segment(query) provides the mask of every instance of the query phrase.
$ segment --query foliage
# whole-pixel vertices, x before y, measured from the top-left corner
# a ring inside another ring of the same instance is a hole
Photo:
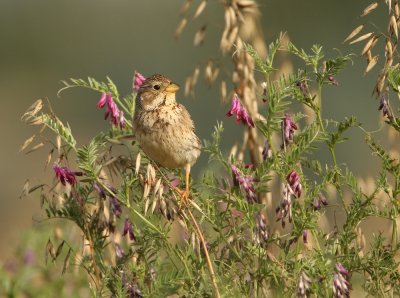
[[[43,125],[55,133],[58,142],[46,141],[51,150],[59,152],[56,164],[63,165],[61,175],[75,175],[79,182],[65,184],[61,180],[31,188],[27,192],[39,191],[47,219],[61,219],[80,231],[62,239],[49,239],[45,248],[47,260],[62,264],[61,273],[71,274],[71,262],[79,266],[86,274],[93,296],[164,297],[171,295],[182,297],[261,297],[269,295],[288,297],[314,295],[318,297],[346,296],[357,276],[365,291],[371,295],[388,296],[400,295],[397,223],[399,211],[400,165],[371,134],[366,134],[366,143],[381,162],[382,168],[372,191],[363,189],[347,165],[336,161],[336,146],[347,141],[346,131],[363,126],[351,115],[340,121],[322,118],[322,89],[337,87],[336,77],[351,59],[350,55],[339,55],[326,61],[322,46],[314,44],[308,52],[290,43],[284,48],[282,35],[268,47],[269,55],[264,60],[250,44],[244,44],[243,50],[253,59],[266,84],[263,96],[267,99],[267,107],[262,107],[255,128],[245,127],[248,132],[256,128],[266,142],[260,162],[247,165],[233,156],[226,156],[219,145],[223,136],[223,125],[217,122],[211,141],[206,141],[204,150],[216,170],[206,170],[202,180],[191,184],[191,199],[189,205],[182,207],[179,193],[173,185],[176,181],[184,181],[182,172],[160,168],[142,152],[131,138],[135,93],[122,97],[109,77],[104,83],[93,79],[70,79],[62,90],[74,87],[88,88],[96,92],[109,94],[123,111],[132,117],[126,119],[126,127],[111,127],[109,132],[95,136],[85,144],[77,144],[70,128],[51,112],[42,112],[43,102],[37,102],[22,117],[28,124]],[[381,234],[374,236],[369,248],[360,226],[372,217],[391,222],[391,240]],[[274,60],[279,51],[285,51],[299,58],[304,66],[293,73],[278,75]],[[315,120],[305,125],[303,113],[289,114],[293,106],[310,108]],[[398,94],[399,70],[395,67],[388,70],[388,84]],[[329,208],[334,210],[335,224],[328,230],[321,227],[321,219],[333,214]],[[332,161],[324,162],[318,158],[318,151],[329,151]],[[396,128],[397,119],[393,116],[387,123]],[[268,194],[274,201],[267,204]],[[386,204],[378,204],[383,196]]]

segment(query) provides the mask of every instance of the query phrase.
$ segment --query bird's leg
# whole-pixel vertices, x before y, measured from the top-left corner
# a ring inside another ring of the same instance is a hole
[[[174,189],[179,193],[180,197],[181,195],[181,200],[180,207],[183,205],[187,205],[189,198],[189,184],[190,168],[191,168],[190,164],[187,164],[185,167],[185,190],[181,190],[177,188]]]

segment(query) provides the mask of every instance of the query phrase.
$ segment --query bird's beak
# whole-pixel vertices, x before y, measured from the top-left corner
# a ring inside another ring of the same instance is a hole
[[[167,92],[171,93],[175,93],[179,90],[180,86],[172,82],[171,81],[170,85],[167,86],[165,90]]]

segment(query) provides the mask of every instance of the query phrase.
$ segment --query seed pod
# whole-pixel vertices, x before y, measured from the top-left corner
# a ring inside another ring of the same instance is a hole
[[[136,158],[135,171],[136,176],[139,172],[140,167],[141,163],[141,155],[139,151]]]
[[[352,44],[359,42],[368,38],[372,36],[374,34],[371,32],[366,34],[365,34],[359,37],[351,42],[349,43]]]
[[[369,61],[365,71],[365,73],[367,73],[377,64],[378,60],[378,55],[375,56]]]
[[[197,31],[194,37],[194,41],[193,42],[194,46],[197,46],[203,43],[204,41],[205,36],[207,27],[208,26],[204,25]]]
[[[193,20],[200,16],[202,12],[203,12],[206,6],[207,2],[206,0],[203,0],[199,5],[193,17]]]
[[[364,10],[362,15],[360,16],[363,17],[367,15],[377,8],[378,7],[378,3],[376,2],[373,3],[367,6]]]
[[[353,38],[354,37],[363,29],[364,25],[360,25],[354,29],[346,38],[344,41],[345,42],[346,42]]]
[[[183,31],[187,24],[187,20],[186,18],[182,18],[175,32],[175,39],[179,39]]]

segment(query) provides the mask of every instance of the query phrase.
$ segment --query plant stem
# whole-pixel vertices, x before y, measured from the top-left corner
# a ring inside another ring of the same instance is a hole
[[[202,245],[205,255],[207,263],[211,278],[211,280],[213,287],[214,297],[219,298],[221,297],[218,288],[214,271],[213,267],[208,251],[204,238],[203,234],[196,220],[193,215],[189,209],[187,209],[188,214],[189,214],[194,226],[202,244]]]

